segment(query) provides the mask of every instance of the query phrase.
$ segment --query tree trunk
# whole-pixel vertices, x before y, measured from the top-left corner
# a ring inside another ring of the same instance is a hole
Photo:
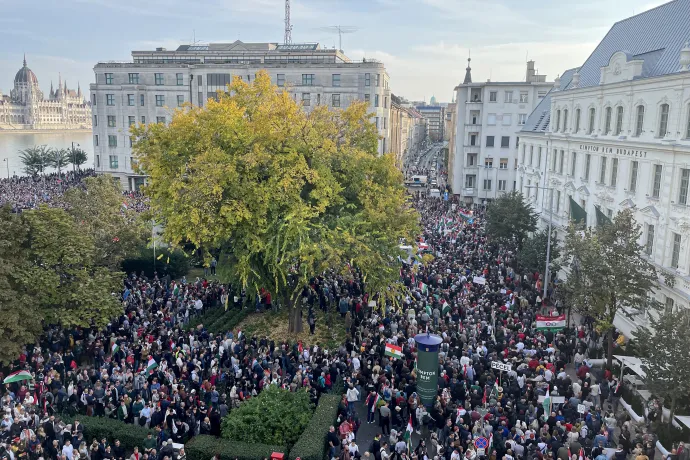
[[[301,306],[297,305],[289,305],[289,326],[288,333],[301,333],[303,330],[302,315],[302,311]]]
[[[608,369],[612,369],[613,349],[613,329],[610,329],[607,334],[607,365]]]

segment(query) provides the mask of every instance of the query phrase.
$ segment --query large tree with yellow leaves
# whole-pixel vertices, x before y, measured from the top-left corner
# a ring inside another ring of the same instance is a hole
[[[302,328],[301,311],[297,298],[310,277],[331,269],[342,270],[349,266],[358,268],[365,278],[368,292],[387,295],[399,278],[398,246],[400,238],[411,239],[418,231],[418,216],[408,203],[402,183],[403,179],[391,156],[377,154],[377,133],[364,103],[355,103],[345,110],[332,110],[320,105],[307,112],[286,93],[271,85],[268,75],[262,71],[251,85],[236,79],[217,101],[209,100],[205,108],[189,107],[176,111],[170,125],[154,124],[134,128],[135,149],[141,170],[149,176],[147,188],[153,211],[162,221],[165,239],[174,244],[191,243],[204,250],[221,248],[224,273],[230,282],[254,292],[264,288],[291,308],[289,332],[300,332]]]

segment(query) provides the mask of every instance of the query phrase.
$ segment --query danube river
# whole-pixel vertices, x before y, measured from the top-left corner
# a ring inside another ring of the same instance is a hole
[[[70,148],[73,142],[87,153],[88,160],[81,168],[93,168],[93,149],[92,132],[88,130],[40,131],[29,131],[15,132],[0,130],[0,177],[7,177],[9,164],[9,175],[24,175],[22,164],[20,158],[20,151],[33,146],[44,145],[53,148]]]

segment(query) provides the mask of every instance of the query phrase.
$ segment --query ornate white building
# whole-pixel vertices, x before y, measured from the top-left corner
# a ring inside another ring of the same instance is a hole
[[[11,91],[9,96],[0,93],[0,129],[33,129],[37,130],[60,129],[91,129],[91,104],[83,97],[80,87],[75,91],[67,88],[67,84],[60,77],[57,90],[53,89],[52,83],[49,97],[44,100],[44,94],[40,89],[36,75],[27,66],[26,58],[24,58],[23,65],[16,74],[14,81],[14,87]]]
[[[690,42],[690,0],[677,0],[616,23],[586,61],[580,67],[566,71],[532,113],[520,133],[518,187],[541,214],[541,227],[546,226],[550,215],[561,239],[571,217],[586,218],[587,225],[599,224],[626,207],[634,210],[636,220],[642,226],[644,254],[659,270],[659,282],[656,291],[650,294],[670,308],[687,308],[690,304]],[[633,321],[619,316],[614,323],[626,336],[648,316],[646,311]],[[553,204],[549,206],[551,196],[535,186],[551,188]]]

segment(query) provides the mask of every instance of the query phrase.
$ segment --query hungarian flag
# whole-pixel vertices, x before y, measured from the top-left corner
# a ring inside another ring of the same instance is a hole
[[[419,249],[422,250],[428,250],[430,245],[424,242],[420,242],[418,245]]]
[[[449,313],[451,309],[450,306],[447,301],[444,300],[442,306],[442,315],[444,316]]]
[[[396,358],[402,358],[403,356],[402,348],[398,346],[391,344],[386,344],[385,347],[385,355],[388,356]]]
[[[419,284],[420,291],[421,289],[422,294],[427,294],[428,290],[428,286],[425,283],[421,282]]]
[[[153,357],[149,357],[149,358],[146,370],[148,371],[152,371],[154,369],[158,367],[158,364]]]
[[[111,354],[115,354],[119,349],[119,345],[118,347],[117,343],[113,343],[111,347]]]
[[[579,452],[578,460],[584,460],[585,458],[585,453],[583,448],[581,448]]]
[[[545,316],[537,315],[536,322],[537,330],[547,330],[556,331],[565,328],[566,324],[566,315],[552,316]]]
[[[410,414],[405,434],[404,432],[403,437],[403,438],[407,443],[409,447],[412,432],[413,432],[412,418]]]
[[[550,416],[551,410],[551,400],[549,390],[547,387],[547,391],[544,399],[542,405],[543,403],[544,410],[548,417],[549,414]]]
[[[374,413],[376,410],[378,403],[380,399],[380,396],[377,392],[374,397],[374,400],[370,410],[370,412]]]

